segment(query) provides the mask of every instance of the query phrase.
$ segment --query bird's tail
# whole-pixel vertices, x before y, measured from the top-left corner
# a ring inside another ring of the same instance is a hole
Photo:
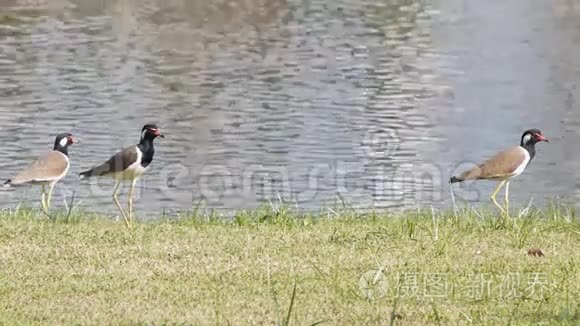
[[[92,174],[92,170],[86,170],[88,171],[81,172],[79,175],[80,179],[83,180],[89,178]]]
[[[464,181],[464,180],[454,176],[450,178],[449,182],[452,183],[456,183]]]
[[[7,180],[7,181],[3,183],[3,187],[7,188],[11,186],[12,182],[12,180]]]

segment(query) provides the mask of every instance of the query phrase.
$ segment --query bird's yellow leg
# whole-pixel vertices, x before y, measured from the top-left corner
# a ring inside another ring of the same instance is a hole
[[[130,228],[130,224],[124,211],[122,207],[119,202],[118,198],[118,194],[119,188],[121,181],[116,181],[116,183],[113,192],[113,200],[120,212],[124,219],[126,225],[129,230]]]
[[[137,181],[137,179],[134,179],[131,184],[131,187],[129,191],[128,205],[129,209],[129,223],[132,223],[133,217],[133,202],[134,192]]]
[[[55,186],[55,184],[50,184],[49,186],[48,193],[46,201],[46,208],[47,212],[50,207],[51,199],[53,190]]]
[[[505,199],[504,197],[505,211],[506,217],[510,218],[509,217],[509,186],[510,182],[508,180],[505,185]]]
[[[500,183],[491,195],[490,198],[494,205],[500,209],[503,214],[505,214],[505,211],[503,207],[497,202],[496,197],[497,194],[504,185],[506,182],[505,180],[501,182]]]
[[[48,213],[47,206],[46,208],[46,203],[45,186],[43,185],[41,189],[41,204],[42,210],[46,213]]]

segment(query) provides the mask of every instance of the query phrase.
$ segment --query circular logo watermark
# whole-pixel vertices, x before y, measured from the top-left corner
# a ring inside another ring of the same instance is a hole
[[[370,270],[363,274],[359,281],[359,289],[364,297],[370,300],[375,299],[379,299],[387,296],[388,292],[388,281],[386,275],[380,270]]]
[[[371,131],[367,132],[367,133],[361,144],[361,146],[365,152],[368,157],[372,158],[387,157],[391,157],[395,155],[398,150],[400,146],[400,139],[399,135],[397,131],[393,129],[380,129],[382,130]]]

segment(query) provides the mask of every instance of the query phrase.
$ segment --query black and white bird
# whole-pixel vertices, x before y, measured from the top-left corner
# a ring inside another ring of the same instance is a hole
[[[42,209],[47,215],[49,210],[53,190],[55,186],[61,179],[65,177],[69,169],[70,163],[68,152],[68,147],[78,141],[69,133],[63,133],[56,136],[53,150],[41,156],[35,161],[23,169],[15,176],[4,183],[5,187],[27,184],[42,185],[41,196],[41,201]]]
[[[141,137],[139,144],[128,147],[117,153],[110,158],[105,162],[95,167],[80,174],[81,179],[97,176],[108,176],[114,178],[115,184],[113,191],[113,200],[123,217],[128,228],[132,227],[131,226],[133,215],[133,199],[135,187],[138,179],[149,167],[153,159],[155,151],[153,140],[158,137],[165,138],[156,124],[147,124],[142,128]],[[118,193],[120,185],[125,181],[131,181],[131,187],[128,196],[128,207],[129,211],[127,216],[118,199]]]
[[[525,169],[534,157],[536,153],[535,146],[538,142],[548,142],[548,140],[539,129],[529,129],[524,132],[521,137],[520,145],[503,151],[497,154],[488,160],[477,166],[469,170],[464,172],[459,176],[455,176],[450,179],[450,183],[455,183],[470,180],[484,180],[501,181],[489,198],[500,209],[503,214],[509,215],[509,183],[511,179],[521,174]],[[496,201],[496,195],[505,184],[505,209]]]

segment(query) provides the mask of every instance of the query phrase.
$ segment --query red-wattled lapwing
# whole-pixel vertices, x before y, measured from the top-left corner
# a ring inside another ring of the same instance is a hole
[[[450,183],[454,183],[469,180],[486,180],[501,181],[489,198],[506,216],[509,216],[509,183],[512,178],[520,175],[531,161],[535,155],[535,144],[542,141],[548,142],[548,140],[539,129],[529,129],[522,134],[520,145],[501,152],[476,167],[464,172],[458,177],[455,176],[450,179]],[[505,209],[496,201],[496,195],[505,184]]]
[[[50,206],[51,198],[54,187],[67,173],[70,165],[68,154],[68,146],[78,141],[69,133],[63,133],[56,136],[54,146],[52,151],[40,157],[26,168],[22,170],[13,178],[5,182],[4,186],[9,187],[13,185],[36,184],[42,186],[41,199],[42,210],[47,214]],[[48,194],[45,188],[48,187]]]
[[[80,173],[81,179],[96,176],[109,176],[115,178],[115,184],[113,192],[113,200],[120,211],[128,228],[131,226],[133,211],[133,198],[135,186],[138,179],[147,169],[152,161],[154,156],[154,147],[153,140],[158,136],[164,138],[157,126],[153,124],[147,124],[142,129],[140,143],[124,149],[114,155],[108,160],[102,164],[84,172]],[[129,217],[124,211],[118,200],[119,185],[124,181],[131,181],[131,187],[128,196]]]

